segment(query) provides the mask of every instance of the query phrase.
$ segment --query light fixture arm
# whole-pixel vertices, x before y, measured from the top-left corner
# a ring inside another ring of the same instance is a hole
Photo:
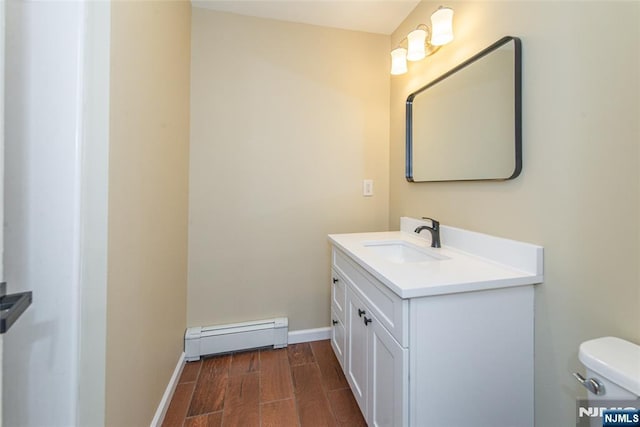
[[[425,24],[419,24],[415,29],[420,29],[426,31],[425,46],[425,58],[432,55],[439,50],[441,46],[435,46],[430,43],[432,32],[431,28]],[[403,40],[407,40],[406,38]]]

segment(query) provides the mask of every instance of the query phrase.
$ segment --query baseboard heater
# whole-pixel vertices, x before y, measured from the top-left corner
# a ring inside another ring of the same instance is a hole
[[[201,356],[272,346],[276,348],[286,347],[288,342],[288,317],[215,326],[193,327],[187,329],[185,335],[185,361],[198,361]]]

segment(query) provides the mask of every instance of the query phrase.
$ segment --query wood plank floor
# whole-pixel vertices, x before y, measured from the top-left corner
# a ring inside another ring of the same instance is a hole
[[[289,345],[286,349],[271,349],[242,352],[214,357],[186,364],[163,422],[163,427],[191,427],[264,426],[275,427],[366,426],[365,422],[330,345],[330,340]]]

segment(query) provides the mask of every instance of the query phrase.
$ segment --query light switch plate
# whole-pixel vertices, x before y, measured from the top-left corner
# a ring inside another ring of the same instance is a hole
[[[369,179],[365,179],[364,181],[363,179],[363,196],[373,196],[373,180]]]

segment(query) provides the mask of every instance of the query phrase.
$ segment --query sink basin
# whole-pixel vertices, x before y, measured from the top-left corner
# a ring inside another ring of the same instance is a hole
[[[394,241],[379,241],[365,242],[362,244],[375,254],[384,258],[389,261],[396,263],[413,263],[429,261],[435,261],[447,259],[447,257],[427,251],[427,250],[402,240]]]

